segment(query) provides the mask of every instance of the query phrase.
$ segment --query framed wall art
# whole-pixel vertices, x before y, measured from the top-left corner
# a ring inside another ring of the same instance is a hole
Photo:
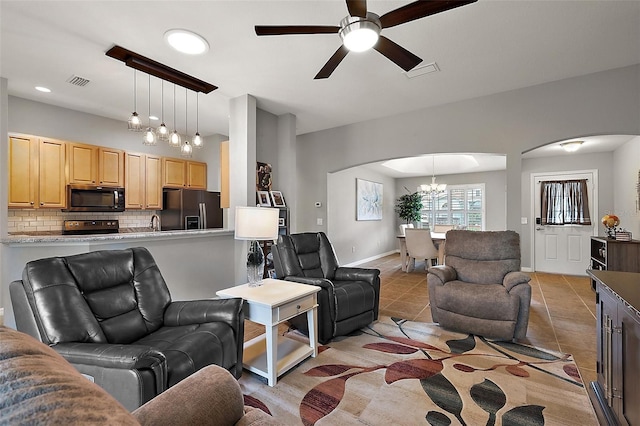
[[[271,196],[274,208],[275,207],[286,207],[285,203],[284,198],[281,191],[270,191]]]
[[[261,206],[271,206],[270,198],[269,196],[269,192],[267,191],[257,191],[258,205]]]
[[[363,221],[382,220],[383,194],[383,185],[379,183],[357,178],[356,181],[356,221]]]
[[[256,191],[270,191],[272,183],[272,169],[271,165],[267,163],[257,162],[256,165]]]

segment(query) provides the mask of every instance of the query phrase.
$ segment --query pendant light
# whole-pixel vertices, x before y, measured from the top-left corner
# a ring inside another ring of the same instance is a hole
[[[174,83],[173,92],[173,113],[174,125],[174,129],[169,138],[169,145],[172,147],[176,148],[180,148],[181,146],[181,138],[176,129],[177,127],[176,123],[177,123],[176,117],[175,106],[176,99],[175,90],[175,85]]]
[[[185,138],[184,142],[181,146],[181,156],[189,158],[192,156],[193,147],[187,136]],[[188,136],[188,100],[187,96],[189,91],[185,88],[185,132]]]
[[[161,124],[156,130],[156,135],[158,140],[165,141],[169,140],[169,130],[166,126],[164,120],[164,80],[161,80]]]
[[[150,90],[150,75],[148,75],[148,106],[149,124],[144,134],[143,139],[143,145],[150,146],[155,146],[157,143],[156,134],[151,126],[151,122],[150,97],[151,97]]]
[[[134,110],[132,114],[128,120],[128,130],[138,132],[142,131],[142,124],[140,118],[136,112],[137,108],[136,103],[137,92],[136,77],[136,71],[134,68]]]
[[[199,92],[196,92],[196,108],[197,106],[196,113],[196,132],[193,139],[192,143],[193,147],[198,148],[202,148],[203,146],[203,140],[199,133]]]

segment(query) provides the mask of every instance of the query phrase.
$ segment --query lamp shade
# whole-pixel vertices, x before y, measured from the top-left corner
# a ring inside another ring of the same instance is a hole
[[[235,214],[235,239],[242,240],[275,240],[278,236],[278,229],[279,209],[271,208],[259,207],[237,206]]]

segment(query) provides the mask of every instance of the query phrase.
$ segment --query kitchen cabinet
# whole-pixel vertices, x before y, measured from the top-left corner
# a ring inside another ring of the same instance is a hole
[[[8,207],[13,208],[66,208],[65,180],[66,142],[57,140],[25,135],[9,135],[9,194]]]
[[[95,185],[100,185],[118,187],[124,186],[124,151],[116,149],[75,143],[68,143],[68,184]]]
[[[640,370],[640,273],[609,271],[588,271],[596,282],[597,322],[597,381],[591,383],[588,390],[600,424],[639,425],[640,421],[640,384],[637,379],[637,375]]]
[[[161,162],[161,157],[145,154],[127,152],[125,156],[125,209],[149,209],[158,210],[162,209]]]
[[[636,240],[626,241],[620,241],[604,237],[591,237],[590,269],[597,270],[602,270],[632,272],[640,272],[640,241]],[[592,288],[595,289],[595,278],[592,281]]]
[[[162,179],[163,187],[172,188],[180,188],[201,189],[206,190],[207,186],[207,174],[206,163],[164,157],[162,160]]]

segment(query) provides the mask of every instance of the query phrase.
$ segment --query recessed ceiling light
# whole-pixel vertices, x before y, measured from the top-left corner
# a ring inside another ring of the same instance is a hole
[[[150,117],[149,115],[149,119],[152,120],[156,121],[160,119],[156,116],[151,115]]]
[[[165,32],[164,37],[167,43],[172,47],[178,51],[187,54],[195,55],[205,53],[209,48],[209,44],[204,38],[197,34],[187,30],[181,29],[173,29]]]
[[[52,92],[51,91],[51,90],[45,87],[41,86],[36,86],[35,89],[41,92],[48,93]]]

